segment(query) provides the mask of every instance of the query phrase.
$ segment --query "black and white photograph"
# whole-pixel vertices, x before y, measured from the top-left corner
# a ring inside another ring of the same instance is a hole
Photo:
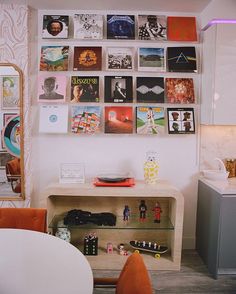
[[[167,35],[166,33],[167,29],[166,25],[167,19],[166,21],[166,16],[162,15],[138,15],[138,38],[141,40],[165,40],[167,39]]]
[[[110,70],[130,70],[134,69],[133,52],[133,48],[125,47],[108,47],[107,50],[107,69]]]
[[[104,97],[105,103],[132,103],[133,101],[132,80],[132,76],[105,76],[105,90]]]

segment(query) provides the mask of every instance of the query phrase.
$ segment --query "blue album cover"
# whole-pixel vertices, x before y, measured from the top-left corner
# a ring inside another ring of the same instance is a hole
[[[135,39],[135,19],[134,15],[107,15],[107,39]]]

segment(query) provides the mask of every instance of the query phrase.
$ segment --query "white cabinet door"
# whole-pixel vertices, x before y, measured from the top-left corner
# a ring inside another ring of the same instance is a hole
[[[202,78],[201,118],[201,124],[226,125],[236,125],[236,24],[217,24],[203,33],[203,55]]]

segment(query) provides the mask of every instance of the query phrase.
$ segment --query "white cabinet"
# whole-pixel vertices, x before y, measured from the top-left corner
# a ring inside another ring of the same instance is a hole
[[[222,125],[236,125],[236,114],[235,116],[236,102],[235,94],[236,86],[236,24],[222,24],[224,23],[211,26],[207,30],[203,32],[203,47],[202,80],[201,117],[201,124]]]

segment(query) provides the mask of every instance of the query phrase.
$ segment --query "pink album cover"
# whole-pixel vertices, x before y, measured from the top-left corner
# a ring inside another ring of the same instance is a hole
[[[41,102],[51,102],[55,103],[60,102],[65,102],[66,94],[66,76],[61,75],[57,75],[52,73],[51,75],[40,75],[38,78],[38,101]]]

